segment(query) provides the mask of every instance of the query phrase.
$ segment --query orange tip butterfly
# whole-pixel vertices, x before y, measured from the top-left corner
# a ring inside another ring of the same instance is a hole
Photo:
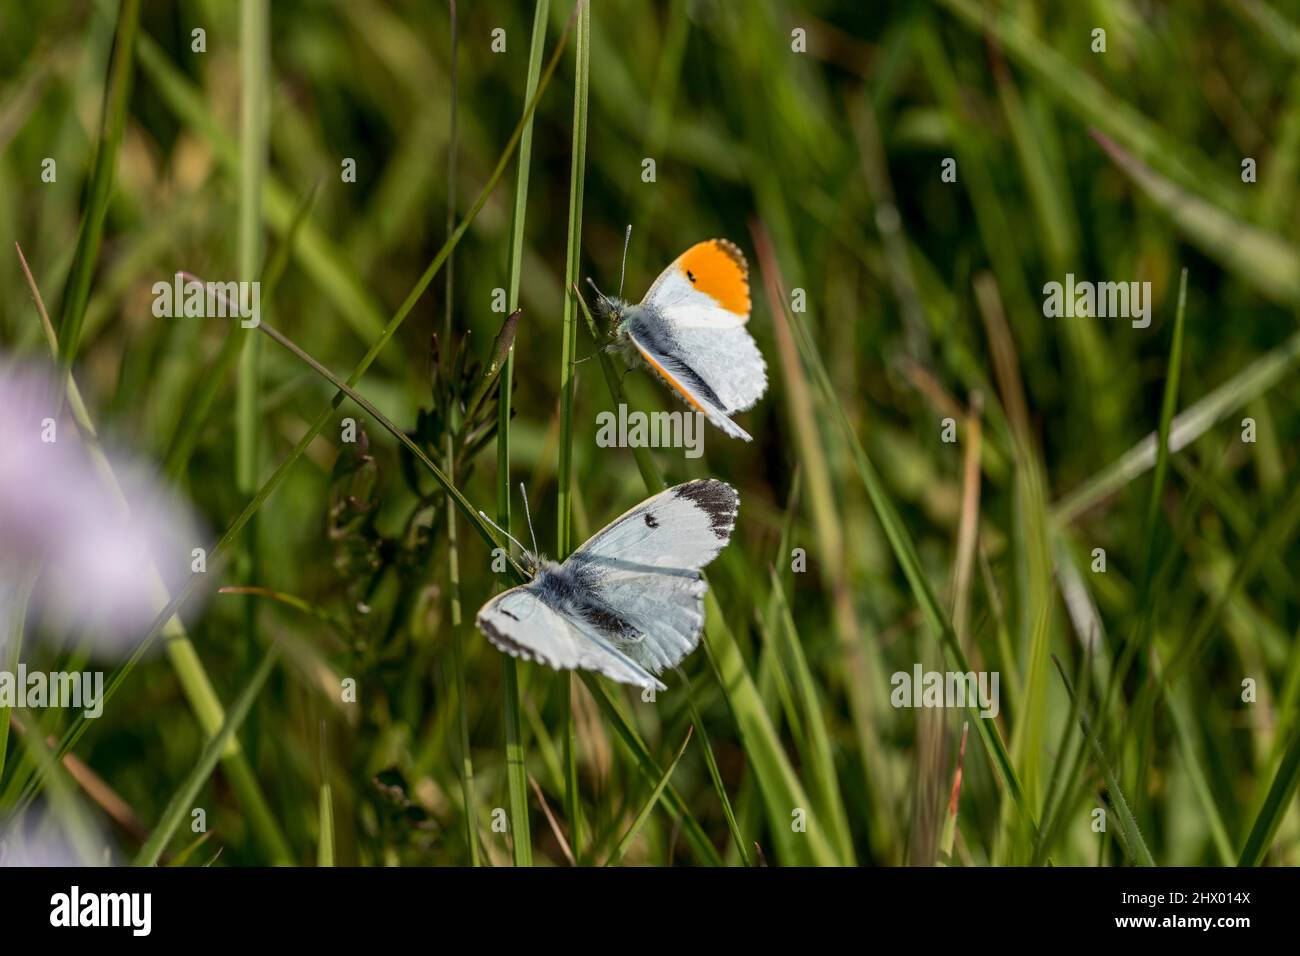
[[[691,246],[659,275],[639,305],[606,296],[597,289],[600,309],[615,321],[615,346],[621,348],[631,364],[639,360],[655,371],[686,404],[700,413],[727,435],[751,441],[751,436],[730,417],[753,406],[767,389],[766,362],[745,327],[752,309],[746,257],[734,243],[724,239],[710,239]]]

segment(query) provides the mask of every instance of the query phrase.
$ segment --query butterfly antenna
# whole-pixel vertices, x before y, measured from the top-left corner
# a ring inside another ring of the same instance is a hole
[[[538,548],[536,536],[531,522],[531,518],[525,486],[522,481],[520,487],[526,518],[533,544],[533,554],[536,555],[540,553]]]
[[[479,516],[499,532],[520,548],[521,552],[527,552],[527,549],[512,535],[500,526],[481,510],[478,511]]]
[[[612,301],[598,288],[593,279],[587,276],[586,280],[598,297],[606,303],[610,303]]]
[[[630,243],[630,239],[632,228],[630,223],[626,226],[625,241],[620,272],[620,279],[618,296],[622,296],[625,272],[628,248]]]

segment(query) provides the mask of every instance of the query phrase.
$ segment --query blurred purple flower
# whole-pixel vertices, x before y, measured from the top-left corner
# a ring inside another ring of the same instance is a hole
[[[114,866],[115,856],[95,823],[84,817],[77,822],[76,832],[61,824],[55,816],[46,809],[38,809],[18,818],[0,818],[0,868]]]
[[[167,599],[191,572],[191,549],[201,545],[197,524],[186,506],[131,456],[111,455],[111,477],[93,460],[72,421],[58,415],[58,396],[51,377],[0,360],[0,613],[6,614],[25,581],[38,574],[30,600],[47,625],[82,630],[95,651],[109,654],[127,652],[138,642]],[[112,483],[114,476],[123,491],[120,497]],[[6,629],[0,624],[0,643]]]

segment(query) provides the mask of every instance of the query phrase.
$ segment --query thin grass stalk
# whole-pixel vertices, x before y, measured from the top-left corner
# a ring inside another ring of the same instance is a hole
[[[1073,734],[1082,700],[1089,694],[1092,671],[1091,660],[1091,644],[1085,642],[1083,662],[1079,670],[1079,692],[1071,697],[1069,712],[1062,728],[1052,772],[1050,776],[1041,814],[1042,825],[1033,845],[1030,866],[1041,866],[1052,846],[1051,839],[1054,835],[1070,790],[1069,783],[1072,777],[1061,773],[1072,750]],[[1058,782],[1064,784],[1058,803],[1057,794]]]
[[[644,743],[605,687],[592,674],[584,673],[580,677],[617,736],[635,760],[638,769],[648,780],[657,781],[664,775]],[[660,794],[660,801],[672,816],[681,821],[683,835],[700,861],[708,866],[721,866],[723,862],[707,835],[680,794],[670,783]]]
[[[335,866],[334,830],[333,809],[331,788],[328,781],[323,781],[320,787],[318,819],[320,833],[318,847],[317,866],[326,868]]]
[[[241,336],[244,331],[238,324],[232,324],[214,361],[203,371],[193,389],[184,415],[177,422],[164,459],[163,472],[173,483],[179,481],[183,475],[198,439],[227,375],[240,356]],[[319,188],[319,181],[304,196],[284,237],[261,272],[261,306],[264,313],[268,310],[300,231],[309,215]]]
[[[693,726],[698,729],[704,745],[704,755],[708,771],[716,793],[718,793],[733,844],[744,866],[750,866],[751,862],[730,800],[727,796],[720,772],[699,712],[694,693],[688,678],[679,668],[678,672],[685,688]]]
[[[325,721],[320,722],[320,767],[321,781],[319,798],[318,821],[319,836],[318,841],[317,867],[333,867],[335,863],[335,839],[332,791],[329,779],[329,765],[326,738]],[[302,602],[308,613],[316,613],[315,606]]]
[[[240,162],[237,225],[237,277],[240,282],[257,282],[263,255],[261,198],[268,150],[268,112],[270,72],[269,0],[240,0]],[[238,332],[242,338],[236,380],[234,474],[236,491],[242,496],[252,495],[257,485],[261,337],[240,325]],[[257,584],[260,578],[257,520],[252,520],[240,546],[236,569],[238,579],[250,586]],[[245,646],[248,652],[257,647],[259,602],[250,597],[240,599]]]
[[[448,559],[448,587],[453,679],[457,704],[457,730],[460,753],[460,776],[467,845],[472,866],[480,866],[477,805],[475,794],[465,675],[464,631],[460,582],[460,560],[457,521],[454,509],[448,505],[446,513]],[[446,207],[446,233],[449,238],[455,227],[458,134],[457,120],[458,78],[457,58],[458,46],[457,8],[455,0],[449,0],[450,33],[450,82],[451,96]],[[441,353],[445,358],[439,386],[449,391],[453,351],[452,344],[452,320],[454,305],[454,250],[448,254],[445,270],[444,331]],[[459,412],[452,401],[447,401],[447,419],[444,430],[443,466],[449,481],[456,481],[456,445],[461,423]]]
[[[612,866],[619,864],[626,854],[636,836],[650,815],[669,782],[691,739],[694,728],[690,726],[673,759],[642,806],[605,865]]]
[[[956,834],[959,803],[962,782],[964,758],[970,722],[964,721],[962,731],[949,799],[948,811],[945,818],[938,845],[939,858],[936,865],[944,866],[951,865]]]
[[[1279,763],[1271,785],[1248,835],[1238,862],[1238,866],[1257,866],[1263,861],[1275,834],[1291,804],[1300,781],[1300,728],[1295,728],[1286,751]]]
[[[275,643],[266,653],[245,689],[236,700],[217,733],[207,742],[198,761],[166,806],[159,822],[133,862],[138,866],[153,866],[185,817],[204,783],[210,775],[228,741],[232,739],[250,712],[253,704],[265,683],[279,655],[280,647]]]
[[[1187,269],[1182,271],[1169,363],[1167,370],[1160,418],[1156,434],[1155,469],[1146,515],[1143,539],[1145,549],[1138,595],[1140,614],[1133,632],[1124,643],[1110,676],[1099,710],[1101,725],[1105,725],[1111,702],[1123,683],[1135,661],[1141,663],[1141,655],[1149,644],[1152,626],[1151,588],[1157,560],[1156,534],[1158,529],[1159,505],[1168,471],[1170,454],[1169,444],[1177,399],[1186,299]],[[1145,738],[1146,721],[1139,720],[1136,738],[1139,742]]]
[[[1235,412],[1285,379],[1300,360],[1300,333],[1299,331],[1175,416],[1171,423],[1168,445],[1171,452],[1178,452],[1199,438],[1228,415]],[[1051,511],[1052,522],[1057,526],[1069,524],[1153,467],[1157,459],[1158,437],[1153,430],[1115,461],[1059,500]]]
[[[979,532],[982,432],[983,393],[977,390],[972,393],[966,418],[967,434],[963,458],[963,475],[961,505],[952,584],[952,621],[958,639],[964,647],[970,648],[969,615],[971,587]]]
[[[64,295],[59,327],[60,352],[59,363],[63,373],[69,372],[78,349],[113,185],[118,154],[124,134],[134,65],[134,54],[140,10],[140,0],[122,0],[119,10],[101,116],[101,126],[76,248]]]
[[[508,796],[515,825],[512,844],[514,861],[517,866],[531,866],[531,839],[528,818],[528,793],[521,718],[522,702],[519,698],[517,660],[503,654],[501,660]],[[532,147],[533,118],[526,108],[520,139],[514,203],[512,211],[508,284],[508,309],[512,313],[518,309],[521,267]],[[501,375],[498,402],[497,451],[497,523],[504,528],[509,528],[511,511],[510,450],[510,427],[515,349],[512,343]],[[549,0],[536,0],[524,100],[529,104],[535,99],[544,48]]]
[[[1105,778],[1111,802],[1119,821],[1124,848],[1134,863],[1141,866],[1156,866],[1153,858],[1142,837],[1135,818],[1124,796],[1114,771],[1102,752],[1100,743],[1083,708],[1077,710],[1080,727],[1091,749],[1096,763]],[[1075,692],[1059,660],[1053,655],[1053,661],[1070,697],[1074,698]]]
[[[571,290],[577,282],[581,255],[582,219],[585,176],[591,13],[589,4],[582,4],[579,12],[575,48],[575,75],[566,275],[562,335],[559,460],[557,475],[557,558],[562,561],[571,551],[574,392],[576,371],[577,303]],[[567,673],[562,675],[566,690],[562,711],[562,732],[564,743],[566,814],[570,822],[570,840],[575,859],[583,860],[582,824],[572,695],[574,691],[572,677]]]
[[[1169,470],[1169,435],[1178,400],[1178,391],[1182,359],[1188,270],[1182,268],[1174,325],[1157,434],[1157,456],[1144,527],[1144,543],[1145,553],[1139,593],[1140,618],[1131,646],[1142,675],[1146,675],[1145,653],[1151,643],[1155,616],[1153,582],[1155,577],[1160,545],[1160,506]],[[1150,720],[1140,720],[1134,737],[1137,753],[1142,754],[1151,732]],[[1138,773],[1132,780],[1135,806],[1140,809],[1143,791],[1139,784],[1144,775],[1144,767],[1139,762]],[[1122,655],[1113,675],[1121,683],[1127,675],[1128,664],[1126,655]]]
[[[856,864],[848,818],[836,776],[830,734],[825,722],[827,710],[822,701],[811,670],[804,655],[799,634],[779,576],[774,567],[769,567],[769,575],[776,608],[776,633],[781,635],[793,685],[803,711],[803,724],[806,743],[803,748],[821,811],[829,821],[828,829],[835,840],[841,860],[847,865]]]

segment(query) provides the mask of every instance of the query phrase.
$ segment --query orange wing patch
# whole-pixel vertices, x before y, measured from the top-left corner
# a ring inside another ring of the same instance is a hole
[[[739,315],[748,316],[751,309],[747,263],[740,249],[728,240],[714,239],[695,244],[679,257],[678,266],[681,272],[694,287],[715,299],[721,307]]]

